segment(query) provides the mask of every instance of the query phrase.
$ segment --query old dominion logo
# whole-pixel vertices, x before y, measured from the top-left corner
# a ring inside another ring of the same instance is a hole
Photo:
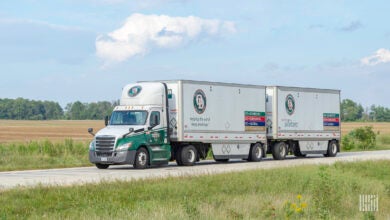
[[[285,103],[286,113],[287,111],[288,115],[292,115],[294,113],[295,109],[295,101],[293,95],[289,94],[286,97]]]
[[[195,91],[193,98],[193,103],[195,111],[199,114],[201,114],[205,111],[207,102],[206,101],[206,96],[204,92],[200,89],[199,89]]]
[[[135,86],[131,88],[130,88],[128,92],[128,94],[130,97],[134,97],[136,96],[141,92],[142,88],[141,86]]]

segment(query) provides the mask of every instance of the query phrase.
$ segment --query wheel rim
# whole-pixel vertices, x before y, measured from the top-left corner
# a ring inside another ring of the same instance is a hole
[[[335,143],[331,143],[333,144],[330,146],[332,146],[331,150],[333,154],[336,154],[337,152],[337,147]]]
[[[284,144],[283,143],[280,147],[280,155],[283,157],[285,157],[286,151]]]
[[[187,156],[188,162],[193,162],[195,159],[195,153],[191,148],[188,152]]]
[[[260,147],[258,146],[257,148],[256,146],[255,153],[256,158],[260,158],[262,155],[262,151]]]
[[[138,164],[142,166],[143,166],[145,165],[147,160],[147,156],[145,152],[141,152],[138,154],[137,161],[138,159]]]

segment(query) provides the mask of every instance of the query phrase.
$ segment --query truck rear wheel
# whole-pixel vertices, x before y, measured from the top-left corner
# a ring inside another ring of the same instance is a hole
[[[180,154],[182,165],[187,166],[191,166],[195,164],[197,157],[197,151],[195,147],[191,145],[190,145],[183,147],[181,150],[181,154]]]
[[[109,164],[101,164],[98,163],[94,165],[99,169],[107,169],[109,166]]]
[[[178,148],[175,152],[175,159],[178,166],[182,166],[183,164],[181,158],[182,148]]]
[[[328,145],[327,153],[323,155],[326,157],[335,157],[337,155],[338,147],[338,142],[333,140],[334,141],[330,141]]]
[[[144,148],[139,148],[136,153],[134,164],[134,168],[139,169],[144,169],[148,167],[149,159],[149,155],[148,151]]]
[[[263,156],[263,151],[264,153],[262,145],[259,143],[255,143],[257,144],[254,144],[251,148],[248,160],[251,161],[256,162],[261,160]]]
[[[285,158],[287,154],[287,146],[285,142],[277,142],[272,148],[272,154],[274,159],[277,160],[281,160],[285,159]]]

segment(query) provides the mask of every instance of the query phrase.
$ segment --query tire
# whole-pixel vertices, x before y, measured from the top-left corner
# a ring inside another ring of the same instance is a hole
[[[197,151],[195,147],[191,145],[189,145],[184,147],[183,147],[180,154],[182,165],[187,166],[193,166],[195,163],[197,159]]]
[[[101,164],[98,163],[94,165],[99,169],[107,169],[109,166],[109,164]]]
[[[136,153],[136,154],[134,162],[134,168],[139,169],[144,169],[148,167],[149,165],[149,155],[148,151],[144,148],[139,148]]]
[[[264,154],[263,148],[261,144],[259,143],[254,144],[252,147],[251,146],[249,157],[249,161],[256,162],[260,161],[262,158]]]
[[[333,140],[334,141],[330,141],[328,145],[327,153],[323,155],[326,157],[335,157],[337,155],[338,147],[338,142]]]
[[[272,154],[274,159],[277,160],[284,160],[287,154],[287,144],[284,142],[277,142],[272,148]]]
[[[183,164],[181,158],[182,149],[181,147],[179,148],[175,151],[175,159],[178,166],[182,166]]]

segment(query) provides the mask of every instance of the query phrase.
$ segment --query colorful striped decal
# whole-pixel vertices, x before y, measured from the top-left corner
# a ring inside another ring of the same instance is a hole
[[[245,119],[244,117],[245,123],[245,131],[265,131],[265,112],[246,111],[245,112]]]
[[[340,123],[339,114],[337,113],[323,113],[323,124],[324,130],[339,130]]]

